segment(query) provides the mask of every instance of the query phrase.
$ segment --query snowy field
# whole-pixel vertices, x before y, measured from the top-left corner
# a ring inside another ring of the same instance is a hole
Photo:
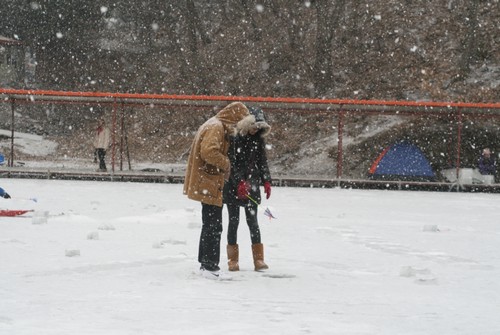
[[[403,335],[500,334],[500,215],[497,211],[500,195],[390,191],[289,188],[273,188],[272,198],[262,205],[270,207],[278,218],[272,221],[260,215],[263,239],[269,271],[264,273],[253,272],[248,227],[242,222],[239,232],[241,271],[233,274],[233,280],[228,282],[211,281],[198,276],[197,252],[201,221],[199,204],[182,196],[182,185],[10,179],[1,179],[0,184],[16,199],[0,199],[0,208],[27,207],[37,210],[22,217],[0,219],[0,334],[65,334],[366,334]],[[221,266],[226,270],[226,254],[222,252]],[[48,210],[48,218],[35,216]],[[227,214],[224,210],[224,228],[227,228]]]

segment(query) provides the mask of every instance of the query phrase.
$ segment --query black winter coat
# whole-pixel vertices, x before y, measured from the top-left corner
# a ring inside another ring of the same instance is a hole
[[[228,156],[231,163],[231,174],[229,180],[225,183],[223,193],[223,202],[227,204],[236,204],[240,206],[246,206],[251,200],[247,199],[243,200],[238,199],[237,192],[238,184],[242,179],[250,183],[251,187],[249,194],[252,198],[260,204],[261,200],[260,186],[264,184],[266,181],[271,182],[271,178],[265,150],[265,141],[261,136],[259,132],[258,134],[245,136],[239,135],[231,138]]]

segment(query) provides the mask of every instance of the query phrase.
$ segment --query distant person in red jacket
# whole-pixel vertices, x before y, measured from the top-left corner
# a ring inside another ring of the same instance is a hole
[[[489,148],[485,148],[483,151],[481,156],[478,161],[478,166],[479,172],[483,175],[496,175],[496,162],[494,158],[491,154],[491,150]]]

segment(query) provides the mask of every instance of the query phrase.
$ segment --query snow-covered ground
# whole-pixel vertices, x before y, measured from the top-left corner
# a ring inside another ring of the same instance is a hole
[[[277,219],[270,221],[262,215],[260,219],[269,272],[263,273],[253,272],[248,229],[242,221],[239,232],[242,271],[233,274],[234,280],[227,282],[212,281],[198,276],[196,262],[200,227],[200,205],[182,196],[182,185],[70,181],[0,179],[0,185],[12,195],[12,200],[0,199],[0,207],[23,207],[37,210],[23,217],[0,218],[0,334],[106,334],[380,334],[387,335],[500,334],[500,225],[497,194],[489,194],[290,188],[274,188],[272,196],[262,207],[270,206]],[[47,221],[31,216],[48,211]],[[223,251],[221,263],[225,269],[226,257]]]
[[[26,154],[33,155],[46,155],[55,151],[57,147],[57,143],[43,138],[42,136],[25,133],[15,132],[14,139],[15,146],[22,152]],[[11,139],[7,139],[9,140],[0,141],[0,154],[5,150],[10,149],[11,143]],[[0,129],[0,135],[3,135],[10,138],[12,134],[10,130]]]

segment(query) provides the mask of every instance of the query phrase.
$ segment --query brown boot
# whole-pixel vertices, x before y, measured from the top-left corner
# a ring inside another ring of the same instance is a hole
[[[257,244],[253,244],[252,246],[252,250],[254,262],[255,271],[259,271],[264,270],[269,268],[267,264],[264,261],[264,255],[263,246],[262,242]]]
[[[239,271],[239,249],[238,244],[230,245],[228,243],[227,247],[228,263],[228,270],[231,271]]]

